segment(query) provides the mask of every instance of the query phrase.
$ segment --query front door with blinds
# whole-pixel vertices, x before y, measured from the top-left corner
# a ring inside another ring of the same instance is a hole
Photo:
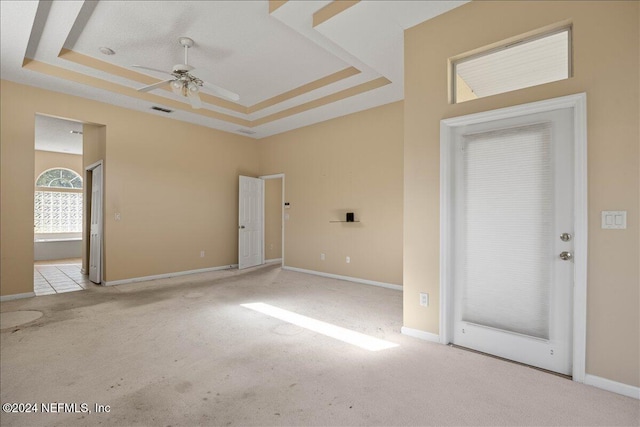
[[[573,265],[571,261],[573,248],[573,116],[570,108],[459,127],[452,135],[455,146],[452,194],[453,278],[453,297],[452,340],[455,344],[568,375],[572,372],[572,319]]]

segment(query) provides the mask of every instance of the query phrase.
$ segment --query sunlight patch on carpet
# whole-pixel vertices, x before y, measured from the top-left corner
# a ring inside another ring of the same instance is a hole
[[[281,320],[327,336],[371,351],[377,351],[400,346],[394,343],[373,337],[328,323],[311,318],[264,303],[249,303],[247,304],[241,304],[241,306]]]

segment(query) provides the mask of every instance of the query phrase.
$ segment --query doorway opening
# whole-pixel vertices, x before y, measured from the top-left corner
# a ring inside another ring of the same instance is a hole
[[[82,246],[83,234],[82,226],[83,222],[83,124],[75,121],[41,115],[35,115],[34,172],[34,292],[37,296],[76,291],[86,289],[89,284],[88,279],[81,273]]]
[[[441,122],[441,178],[440,343],[451,343],[572,376],[575,381],[584,382],[586,342],[587,189],[586,166],[586,94],[579,94],[445,120]]]
[[[284,222],[287,218],[285,211],[284,195],[285,184],[284,173],[257,177],[239,176],[239,210],[238,233],[238,268],[242,269],[262,265],[268,262],[278,262],[284,266]]]
[[[284,174],[277,174],[259,177],[264,180],[264,199],[263,203],[264,215],[263,250],[264,258],[263,263],[279,263],[284,266],[284,223],[285,219],[284,184]]]
[[[37,296],[82,290],[102,280],[102,267],[97,281],[90,277],[90,220],[93,203],[91,199],[95,166],[100,165],[101,171],[105,152],[106,130],[104,125],[84,123],[75,120],[36,114],[34,126],[34,162],[35,166],[34,191],[34,292]],[[96,212],[100,221],[99,231],[102,235],[102,190]],[[100,244],[99,263],[103,266],[102,244]]]

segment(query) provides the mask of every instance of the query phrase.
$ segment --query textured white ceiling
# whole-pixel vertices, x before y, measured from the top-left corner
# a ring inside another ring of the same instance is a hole
[[[197,68],[192,73],[202,79],[234,91],[240,95],[242,105],[249,106],[347,67],[346,63],[271,17],[268,12],[268,3],[263,1],[159,2],[157,8],[150,8],[147,1],[100,1],[96,7],[76,43],[68,48],[90,56],[96,56],[124,67],[136,64],[169,71],[173,65],[184,63],[184,50],[177,40],[181,36],[191,37],[196,43],[189,51],[189,63]],[[116,51],[116,55],[105,57],[98,52],[99,46],[107,46]],[[161,78],[165,75],[154,75]]]
[[[77,122],[51,117],[40,115],[35,115],[35,149],[38,150],[82,155],[82,134],[72,134],[71,131],[82,132],[83,128],[82,124]]]
[[[183,61],[183,51],[178,42],[178,37],[187,36],[195,40],[196,46],[189,51],[189,63],[195,67],[194,75],[240,94],[240,106],[248,107],[349,67],[356,67],[360,73],[249,114],[206,103],[206,109],[251,121],[287,110],[385,76],[391,84],[307,110],[284,114],[276,120],[250,127],[256,139],[403,99],[403,30],[462,4],[467,1],[363,1],[314,28],[312,24],[313,14],[331,1],[289,1],[269,15],[269,1],[69,1],[59,0],[48,2],[1,0],[1,78],[155,114],[150,107],[156,103],[23,68],[24,57],[133,89],[144,85],[109,72],[81,65],[57,56],[65,48],[128,69],[135,64],[166,70]],[[151,92],[161,99],[178,100],[186,105],[166,117],[232,132],[246,127],[225,120],[206,117],[191,109],[184,99],[160,88]],[[102,45],[117,51],[113,56],[102,55],[98,50]],[[144,71],[156,79],[166,76]]]

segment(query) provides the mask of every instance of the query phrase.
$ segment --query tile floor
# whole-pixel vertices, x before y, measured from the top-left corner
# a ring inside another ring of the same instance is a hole
[[[87,288],[90,284],[89,278],[81,273],[81,263],[76,263],[72,264],[45,264],[34,264],[34,291],[37,296],[68,292],[79,291]]]

